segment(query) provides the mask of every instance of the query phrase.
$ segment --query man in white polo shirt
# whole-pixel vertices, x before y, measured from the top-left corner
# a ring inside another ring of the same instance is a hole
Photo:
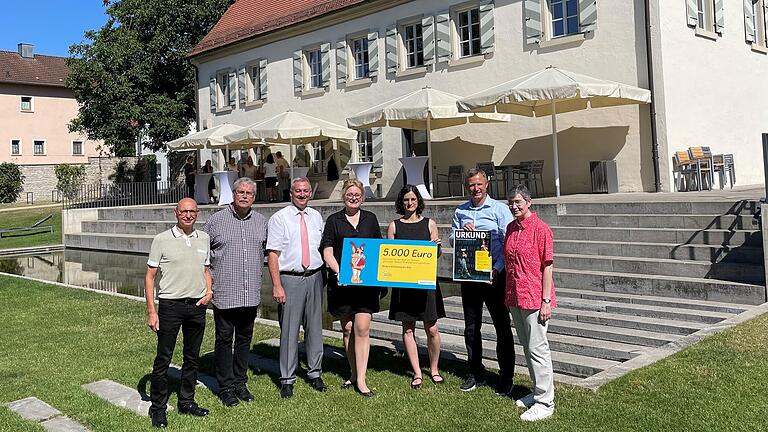
[[[166,413],[168,397],[167,371],[170,364],[179,330],[183,332],[184,353],[180,387],[178,394],[178,413],[202,417],[207,415],[210,411],[197,405],[194,400],[195,386],[197,381],[199,352],[204,333],[206,317],[206,307],[212,296],[212,281],[209,269],[209,235],[193,229],[198,213],[197,203],[192,198],[183,198],[174,210],[177,221],[175,226],[155,236],[150,251],[145,278],[145,293],[148,317],[147,326],[157,334],[157,352],[152,371],[150,396],[153,403],[149,411],[153,427],[166,428],[168,423]],[[155,311],[155,278],[158,268],[162,271],[158,290],[159,310]]]
[[[290,192],[292,204],[275,213],[269,220],[267,242],[269,272],[273,283],[273,296],[278,305],[278,313],[281,331],[279,354],[281,378],[281,398],[290,398],[293,394],[293,388],[296,378],[295,372],[298,362],[298,339],[300,327],[304,326],[309,383],[315,390],[323,392],[327,389],[321,377],[321,366],[323,354],[322,327],[322,294],[324,283],[322,272],[323,262],[319,250],[324,224],[322,217],[318,211],[307,206],[313,192],[307,178],[292,179]]]

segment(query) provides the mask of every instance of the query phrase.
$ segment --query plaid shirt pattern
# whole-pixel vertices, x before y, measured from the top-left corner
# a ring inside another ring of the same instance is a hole
[[[242,219],[238,217],[231,205],[210,216],[202,230],[209,234],[211,240],[210,259],[210,269],[213,279],[213,304],[216,308],[223,309],[258,306],[260,302],[260,294],[264,257],[264,247],[267,236],[267,220],[259,213],[252,211]]]

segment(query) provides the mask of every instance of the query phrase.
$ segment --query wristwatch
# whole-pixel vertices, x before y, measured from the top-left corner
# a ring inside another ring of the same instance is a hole
[[[550,304],[551,303],[551,299],[547,298],[546,299],[542,299],[542,302],[546,304]]]

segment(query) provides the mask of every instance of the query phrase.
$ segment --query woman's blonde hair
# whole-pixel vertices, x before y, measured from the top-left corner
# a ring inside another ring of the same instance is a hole
[[[365,195],[364,186],[359,180],[355,179],[349,179],[344,181],[341,193],[343,198],[351,187],[357,187],[361,192],[362,198],[364,201]]]

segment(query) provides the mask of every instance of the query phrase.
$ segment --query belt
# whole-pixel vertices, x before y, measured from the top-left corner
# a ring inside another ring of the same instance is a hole
[[[188,305],[192,305],[196,304],[202,299],[200,298],[162,298],[159,300],[163,300],[176,302],[183,303]]]
[[[322,266],[314,269],[309,269],[302,271],[298,272],[292,271],[280,271],[280,274],[283,275],[297,276],[306,277],[310,276],[320,271],[323,267]]]

